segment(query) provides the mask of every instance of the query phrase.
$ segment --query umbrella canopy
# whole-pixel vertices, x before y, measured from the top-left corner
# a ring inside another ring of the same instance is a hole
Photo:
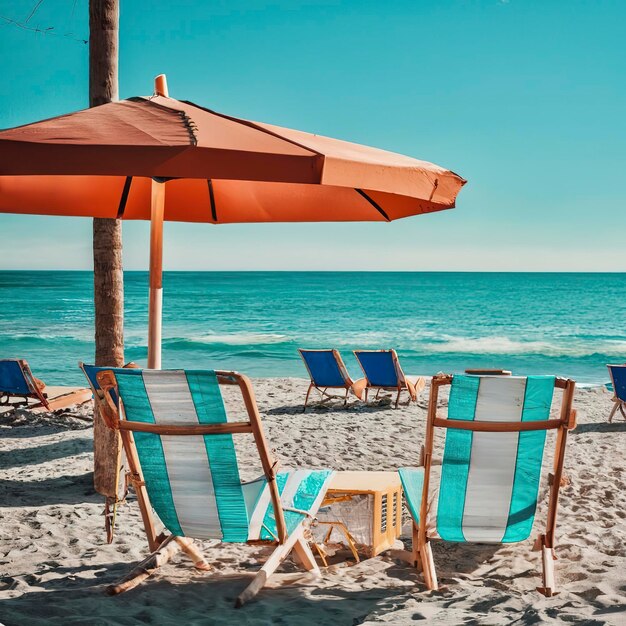
[[[188,102],[167,97],[167,89],[163,75],[156,80],[156,95],[124,100],[19,127],[0,131],[0,212],[151,220],[151,281],[149,349],[149,366],[158,367],[160,363],[160,299],[163,220],[218,223],[352,221],[386,221],[451,208],[465,180],[443,167],[390,152],[299,131],[228,116]]]
[[[245,222],[386,221],[453,207],[457,193],[465,182],[461,177],[437,165],[369,147],[289,129],[222,115],[191,103],[160,96],[132,98],[0,132],[0,212],[8,212],[150,220],[151,179],[168,180],[164,219],[176,221],[226,223]]]

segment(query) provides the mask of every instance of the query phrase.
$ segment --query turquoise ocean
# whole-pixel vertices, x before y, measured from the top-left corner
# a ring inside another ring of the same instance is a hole
[[[307,376],[296,348],[339,348],[352,375],[360,374],[351,350],[359,348],[396,348],[406,373],[432,375],[438,371],[457,372],[469,367],[503,367],[518,373],[546,373],[569,376],[584,384],[607,382],[606,362],[626,362],[626,274],[520,273],[225,272],[165,272],[164,279],[163,367],[236,369],[252,376]],[[79,384],[83,382],[76,363],[93,360],[93,285],[91,272],[53,271],[1,271],[0,276],[0,358],[27,358],[35,374],[50,384]],[[146,364],[148,277],[144,271],[125,273],[125,311],[126,359]]]

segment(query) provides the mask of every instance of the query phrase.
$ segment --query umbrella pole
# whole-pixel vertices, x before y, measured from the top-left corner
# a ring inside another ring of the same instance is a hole
[[[162,268],[163,230],[165,191],[165,183],[153,179],[151,191],[151,219],[150,242],[150,282],[149,305],[148,352],[148,369],[161,369],[162,329]],[[155,77],[155,95],[169,97],[166,76],[162,74]]]
[[[165,192],[165,184],[152,179],[151,202],[150,256],[149,322],[148,333],[148,369],[161,369],[162,306],[162,264],[163,242],[163,227]]]

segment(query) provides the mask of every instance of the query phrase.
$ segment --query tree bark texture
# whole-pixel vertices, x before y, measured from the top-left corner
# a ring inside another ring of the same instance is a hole
[[[95,364],[106,366],[122,366],[124,361],[123,324],[124,302],[122,254],[122,232],[121,221],[113,219],[94,218],[93,225],[94,292],[95,316]],[[89,46],[89,98],[91,107],[101,105],[118,99],[119,0],[89,0],[90,35]],[[118,495],[119,460],[120,440],[118,433],[108,429],[96,409],[94,415],[94,487],[102,495],[113,498]]]

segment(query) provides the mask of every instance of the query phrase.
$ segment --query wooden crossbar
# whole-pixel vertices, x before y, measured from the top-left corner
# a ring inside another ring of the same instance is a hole
[[[555,419],[520,422],[504,422],[468,421],[438,418],[434,418],[433,425],[436,427],[465,430],[480,432],[515,432],[545,430],[556,429],[564,425],[560,419]]]
[[[438,374],[433,377],[431,382],[431,386],[435,387],[439,387],[451,384],[453,376],[446,374]],[[555,387],[561,389],[568,389],[574,381],[573,381],[559,377],[555,377]]]
[[[118,427],[121,430],[125,430],[137,432],[147,432],[162,435],[213,435],[220,434],[253,433],[251,422],[239,422],[191,425],[186,426],[180,425],[158,424],[120,420]]]

